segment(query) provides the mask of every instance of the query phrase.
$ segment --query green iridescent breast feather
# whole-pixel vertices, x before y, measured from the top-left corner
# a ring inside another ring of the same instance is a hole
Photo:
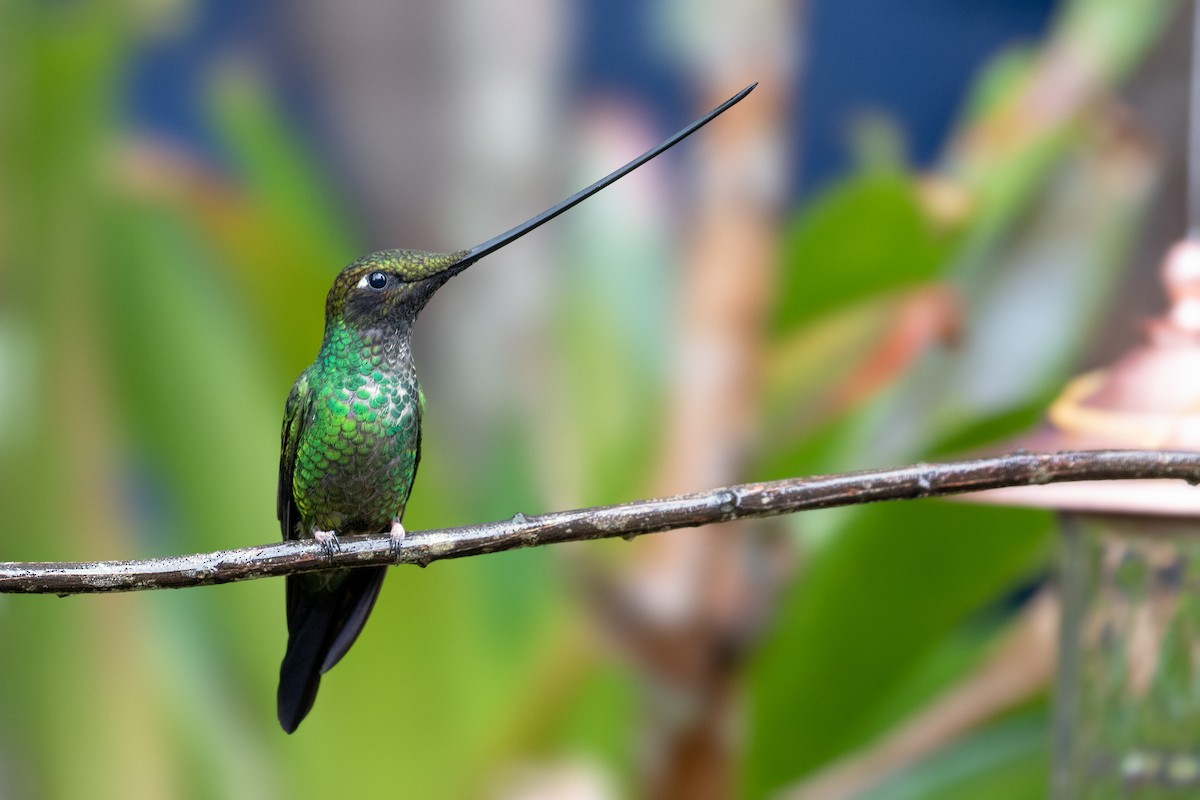
[[[299,378],[288,401],[284,433],[284,453],[291,453],[290,492],[301,523],[300,530],[284,530],[285,536],[308,536],[313,528],[345,534],[380,532],[402,516],[417,466],[420,442],[420,394],[406,341],[399,347],[393,337],[372,337],[335,324],[315,362]]]

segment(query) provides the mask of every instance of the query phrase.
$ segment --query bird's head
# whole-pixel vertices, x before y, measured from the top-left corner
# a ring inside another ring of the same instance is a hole
[[[326,323],[339,320],[356,329],[391,328],[413,320],[435,292],[453,276],[467,267],[472,262],[464,259],[465,251],[446,254],[404,249],[375,252],[350,264],[336,278],[328,294],[326,306]]]

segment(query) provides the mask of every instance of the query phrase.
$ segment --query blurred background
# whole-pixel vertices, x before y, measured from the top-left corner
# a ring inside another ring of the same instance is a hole
[[[414,343],[428,405],[422,465],[405,520],[409,531],[706,488],[725,483],[900,464],[993,448],[1035,425],[1069,376],[1126,350],[1163,303],[1154,270],[1167,243],[1184,232],[1182,164],[1190,5],[1158,0],[809,0],[805,2],[507,0],[305,2],[0,0],[0,559],[17,561],[149,557],[271,542],[283,399],[320,344],[324,295],[340,267],[371,250],[401,246],[449,252],[485,240],[606,173],[753,80],[755,94],[692,140],[452,282],[425,311]],[[925,501],[829,511],[773,521],[482,557],[395,571],[353,653],[325,678],[314,712],[290,738],[275,723],[275,686],[286,635],[281,581],[93,598],[0,596],[0,798],[249,798],[393,795],[429,798],[1032,798],[1045,796],[1054,611],[1052,518],[1045,512]]]

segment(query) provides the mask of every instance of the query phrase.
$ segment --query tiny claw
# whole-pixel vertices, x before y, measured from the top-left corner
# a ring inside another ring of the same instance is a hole
[[[312,532],[313,537],[322,547],[328,557],[332,557],[336,553],[340,551],[340,544],[336,532],[314,529]]]
[[[389,533],[391,554],[394,561],[398,562],[400,558],[402,549],[401,545],[406,536],[406,532],[399,519],[395,519],[392,523]]]

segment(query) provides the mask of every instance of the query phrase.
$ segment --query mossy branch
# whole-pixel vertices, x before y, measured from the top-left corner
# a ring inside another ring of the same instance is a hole
[[[426,565],[434,561],[542,545],[616,537],[630,538],[650,533],[740,519],[774,516],[808,510],[882,501],[936,497],[1005,487],[1088,480],[1179,479],[1200,484],[1200,453],[1143,451],[1071,451],[1055,453],[1020,453],[970,460],[728,486],[691,494],[552,513],[460,527],[411,532],[396,551],[387,535],[343,537],[338,551],[330,554],[313,540],[291,541],[215,552],[141,560],[72,563],[0,562],[0,593],[49,593],[61,595],[190,587],[344,567],[397,564]]]

